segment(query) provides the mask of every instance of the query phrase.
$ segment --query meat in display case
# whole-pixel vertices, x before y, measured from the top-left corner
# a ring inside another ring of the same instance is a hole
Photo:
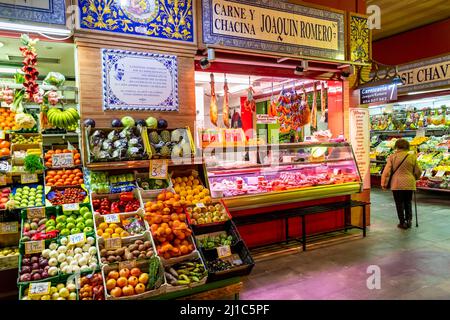
[[[271,205],[317,199],[335,196],[346,195],[360,192],[362,185],[359,172],[351,145],[345,142],[335,143],[304,142],[304,143],[257,146],[250,146],[243,148],[215,148],[204,153],[205,161],[205,173],[211,192],[212,198],[222,198],[231,210],[238,210],[258,207],[262,205]]]

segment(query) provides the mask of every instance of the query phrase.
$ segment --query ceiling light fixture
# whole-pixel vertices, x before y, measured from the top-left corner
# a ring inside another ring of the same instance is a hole
[[[71,34],[71,30],[59,28],[53,28],[30,25],[21,24],[5,22],[0,22],[0,30],[14,31],[19,32],[39,33],[52,35],[63,36],[68,36]]]
[[[16,68],[4,67],[0,67],[0,73],[9,74],[13,74],[17,73],[18,69]]]

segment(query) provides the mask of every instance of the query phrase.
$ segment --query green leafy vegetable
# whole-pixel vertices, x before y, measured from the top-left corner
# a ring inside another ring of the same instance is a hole
[[[44,168],[44,167],[39,156],[35,155],[27,155],[24,159],[24,167],[27,172],[33,173],[37,171],[45,169]]]

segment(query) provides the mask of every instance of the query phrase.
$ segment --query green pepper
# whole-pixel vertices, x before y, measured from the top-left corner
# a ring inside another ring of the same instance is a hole
[[[195,282],[199,282],[200,281],[198,277],[194,276],[192,276],[192,280]]]
[[[177,283],[177,285],[186,285],[190,284],[190,281],[178,280]]]

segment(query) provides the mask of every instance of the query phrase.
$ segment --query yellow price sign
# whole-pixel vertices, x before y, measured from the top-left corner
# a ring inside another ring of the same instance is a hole
[[[230,246],[228,245],[224,245],[226,246],[222,246],[215,248],[217,249],[218,257],[220,259],[228,257],[232,255]]]
[[[32,298],[50,294],[51,284],[50,282],[41,282],[39,283],[32,283],[29,285],[28,296],[28,297]]]
[[[113,250],[118,249],[122,247],[121,238],[119,237],[115,237],[117,238],[111,238],[105,239],[105,249],[108,250]]]
[[[152,179],[167,179],[168,175],[168,160],[166,159],[158,159],[154,160],[150,160],[149,177]]]
[[[18,233],[18,223],[17,221],[14,221],[10,222],[6,222],[0,223],[0,234],[13,234]]]
[[[69,235],[69,244],[76,245],[81,243],[85,243],[86,241],[86,237],[85,233],[76,233],[78,234]]]
[[[38,182],[38,175],[35,173],[29,173],[25,174],[21,174],[21,184],[25,184],[36,183]]]
[[[45,208],[43,207],[34,207],[32,208],[27,208],[27,218],[29,219],[40,218],[44,218],[45,216]]]
[[[104,222],[109,223],[107,224],[114,223],[120,223],[120,219],[119,214],[106,214],[108,215],[104,215]]]
[[[39,241],[35,241],[25,242],[25,254],[30,254],[41,253],[44,251],[45,247],[45,240],[41,240]]]

